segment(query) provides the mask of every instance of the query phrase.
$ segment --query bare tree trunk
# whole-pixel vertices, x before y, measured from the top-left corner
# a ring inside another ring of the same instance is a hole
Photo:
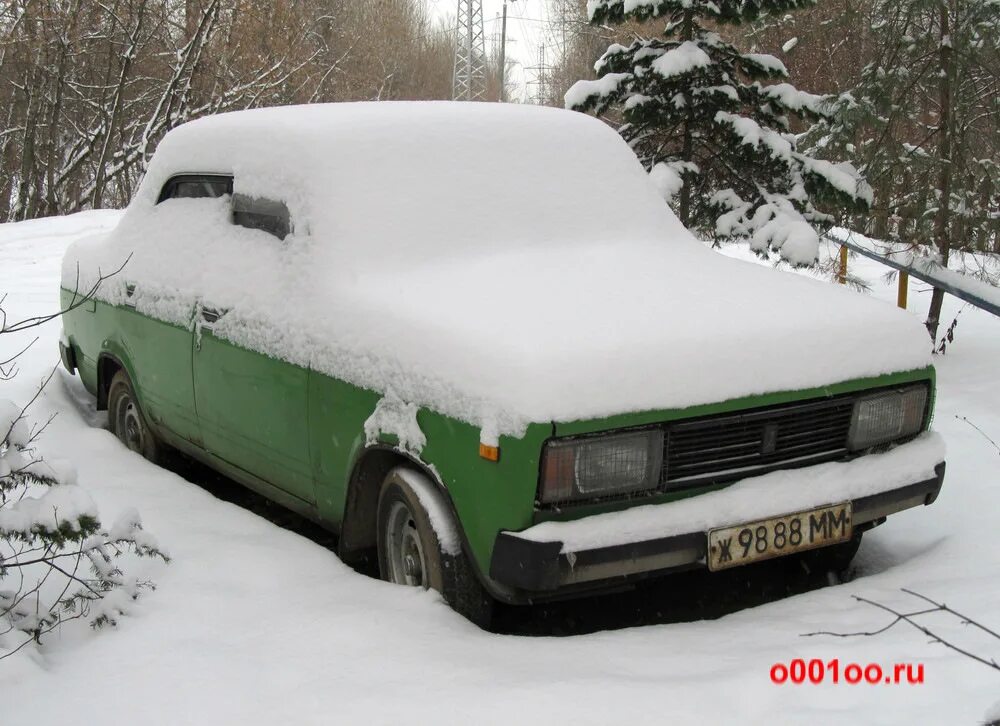
[[[136,56],[146,5],[144,1],[139,7],[135,26],[128,39],[128,47],[123,55],[121,71],[115,93],[110,118],[106,130],[100,155],[97,161],[96,174],[91,202],[93,208],[98,208],[102,205],[107,175],[107,169],[112,153],[112,145],[115,141],[117,134],[125,98],[125,90],[132,65]]]
[[[950,232],[950,200],[953,169],[952,162],[952,105],[951,88],[954,77],[954,72],[950,32],[951,0],[941,0],[939,4],[940,20],[940,61],[938,143],[938,155],[941,166],[938,185],[940,196],[934,224],[934,239],[941,257],[941,264],[947,266],[951,247]],[[936,342],[944,293],[940,288],[934,288],[925,325],[932,340]]]
[[[21,160],[19,173],[17,195],[13,215],[15,222],[31,218],[31,201],[32,194],[31,181],[34,175],[35,161],[35,141],[37,112],[36,105],[35,78],[37,74],[33,72],[31,77],[25,75],[23,92],[25,96],[25,125],[21,143]]]
[[[893,193],[893,179],[891,175],[886,174],[878,185],[878,192],[876,196],[877,201],[872,212],[874,216],[874,230],[873,234],[876,239],[888,239],[890,235],[889,222],[890,209]]]
[[[13,175],[10,170],[14,163],[15,155],[10,147],[11,135],[5,135],[0,140],[0,223],[10,221],[10,206],[13,189]],[[10,103],[8,107],[4,129],[10,129],[14,123],[15,115],[15,104]]]
[[[184,0],[185,24],[185,41],[190,41],[194,36],[198,30],[201,19],[201,4],[200,0]]]
[[[68,12],[69,24],[66,34],[59,38],[59,56],[56,73],[53,82],[55,86],[54,96],[49,117],[49,123],[47,144],[46,175],[46,196],[45,215],[57,215],[60,211],[56,191],[56,172],[60,149],[58,132],[61,120],[64,87],[66,80],[66,66],[69,49],[68,45],[72,42],[71,36],[79,9],[79,2],[75,2]]]
[[[688,227],[691,214],[690,206],[691,196],[691,175],[686,167],[681,174],[683,182],[680,192],[679,205],[679,218],[684,226]],[[682,158],[686,165],[692,161],[693,155],[693,139],[690,123],[684,122]],[[689,8],[684,11],[683,26],[683,40],[688,41],[693,40],[693,11]],[[687,106],[689,118],[691,114],[692,104],[688,102]]]

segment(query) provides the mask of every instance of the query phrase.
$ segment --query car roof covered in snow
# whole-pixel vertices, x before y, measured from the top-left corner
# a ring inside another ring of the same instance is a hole
[[[169,176],[189,172],[234,173],[236,192],[286,202],[297,230],[335,246],[359,265],[367,257],[383,265],[387,255],[403,263],[440,254],[451,256],[468,249],[509,248],[582,238],[659,238],[668,229],[683,233],[675,218],[663,207],[636,157],[612,128],[586,115],[543,107],[502,104],[431,102],[385,102],[330,104],[269,108],[209,116],[173,129],[159,145],[136,201],[153,204]]]

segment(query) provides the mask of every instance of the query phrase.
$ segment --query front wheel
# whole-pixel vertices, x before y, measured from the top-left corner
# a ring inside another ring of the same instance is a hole
[[[850,540],[829,546],[803,552],[800,557],[810,572],[832,572],[838,575],[847,571],[861,544],[863,533],[857,532]]]
[[[156,463],[160,461],[163,447],[150,427],[141,409],[131,382],[125,370],[119,370],[112,378],[108,395],[108,408],[110,431],[130,450],[136,452],[152,462]]]
[[[455,524],[442,495],[427,477],[411,469],[397,468],[390,472],[381,488],[378,507],[378,553],[381,579],[398,584],[437,590],[452,608],[480,627],[488,628],[492,619],[493,601],[478,580],[461,546]]]

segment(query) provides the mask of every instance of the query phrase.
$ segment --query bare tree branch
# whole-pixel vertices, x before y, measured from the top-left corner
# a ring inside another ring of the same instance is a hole
[[[959,613],[947,606],[910,589],[902,588],[903,592],[920,599],[934,606],[933,607],[907,612],[903,612],[873,600],[855,595],[854,599],[882,610],[894,616],[894,619],[884,626],[875,630],[844,633],[829,631],[820,631],[803,634],[804,638],[821,635],[845,638],[850,637],[872,637],[883,633],[902,623],[907,624],[929,637],[932,642],[938,643],[960,654],[994,670],[1000,671],[1000,664],[994,659],[978,655],[947,640],[916,620],[920,617],[931,613],[946,612],[956,617],[965,625],[971,625],[994,638],[1000,641],[1000,634],[976,621]]]

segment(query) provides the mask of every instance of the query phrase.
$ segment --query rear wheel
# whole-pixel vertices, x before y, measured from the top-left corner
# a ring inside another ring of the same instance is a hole
[[[487,628],[491,622],[494,602],[479,582],[458,540],[450,514],[442,495],[428,478],[413,470],[397,468],[390,472],[381,488],[378,507],[378,551],[381,579],[398,584],[437,590],[454,609],[480,627]]]
[[[163,447],[150,427],[141,409],[130,379],[124,370],[118,370],[112,379],[108,395],[108,408],[110,431],[130,450],[135,452],[157,464],[161,459]]]

